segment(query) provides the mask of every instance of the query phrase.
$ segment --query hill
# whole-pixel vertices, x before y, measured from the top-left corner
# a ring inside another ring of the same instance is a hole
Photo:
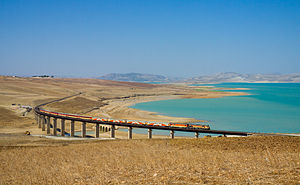
[[[186,79],[185,82],[200,83],[214,83],[233,82],[256,82],[277,83],[275,82],[291,83],[300,82],[300,74],[249,74],[242,74],[231,72],[227,72],[225,73],[219,73],[212,75],[194,77],[189,79]]]
[[[125,74],[117,73],[111,73],[106,75],[98,77],[98,79],[108,80],[119,81],[139,82],[170,82],[175,81],[178,79],[171,78],[161,75],[148,74],[136,73],[123,73]]]
[[[178,82],[180,83],[184,82],[189,83],[213,83],[234,82],[265,83],[300,83],[300,73],[290,74],[243,74],[232,72],[226,72],[224,73],[219,73],[211,75],[202,75],[190,78],[182,79],[184,78],[172,78],[161,75],[146,74],[138,73],[123,73],[125,74],[117,73],[113,73],[98,77],[97,79],[110,80],[117,81],[140,82],[148,83],[151,82],[174,83]]]

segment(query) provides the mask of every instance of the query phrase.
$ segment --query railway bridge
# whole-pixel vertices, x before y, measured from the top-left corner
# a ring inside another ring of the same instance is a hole
[[[252,135],[252,133],[245,132],[231,131],[217,130],[199,129],[201,128],[185,127],[182,128],[178,127],[165,126],[142,124],[133,124],[126,121],[119,122],[119,120],[89,119],[90,117],[83,116],[63,113],[53,112],[43,109],[41,107],[51,103],[61,101],[65,99],[82,94],[81,93],[55,100],[39,105],[34,108],[35,116],[39,128],[47,132],[47,135],[57,136],[59,131],[61,136],[65,136],[68,135],[75,138],[75,123],[81,124],[81,137],[88,137],[87,133],[86,124],[94,124],[95,128],[95,138],[99,138],[100,130],[105,131],[110,131],[110,137],[115,139],[115,134],[116,126],[128,127],[128,139],[132,139],[132,132],[133,128],[141,128],[148,129],[148,138],[151,139],[152,137],[152,130],[156,129],[161,130],[170,130],[170,136],[173,140],[176,131],[191,132],[195,133],[195,137],[198,138],[200,133],[218,134],[225,135],[234,135],[245,136]],[[65,123],[66,121],[70,121],[69,133],[66,132]],[[58,122],[60,119],[60,128],[58,128]]]

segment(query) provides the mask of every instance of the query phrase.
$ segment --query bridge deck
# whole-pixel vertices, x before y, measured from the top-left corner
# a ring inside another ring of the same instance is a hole
[[[209,133],[213,134],[232,135],[236,135],[245,136],[250,135],[253,133],[234,131],[214,130],[210,130],[191,128],[182,128],[165,126],[145,125],[130,124],[126,123],[112,122],[107,121],[91,120],[84,119],[78,118],[73,118],[56,115],[49,114],[41,112],[40,111],[35,109],[35,111],[39,114],[46,116],[50,116],[50,117],[68,120],[83,122],[89,123],[111,125],[129,127],[141,128],[150,129],[171,130],[178,131],[190,132]]]

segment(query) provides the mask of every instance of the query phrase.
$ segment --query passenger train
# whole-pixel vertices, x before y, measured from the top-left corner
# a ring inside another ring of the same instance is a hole
[[[84,116],[72,114],[62,113],[50,111],[38,108],[40,112],[42,112],[48,114],[60,116],[68,118],[76,118],[85,120],[89,121],[90,120],[105,122],[122,123],[126,124],[139,125],[159,126],[164,127],[186,128],[197,129],[210,130],[210,126],[209,125],[195,124],[174,123],[167,123],[149,122],[145,122],[130,120],[122,120],[110,119],[94,117]]]

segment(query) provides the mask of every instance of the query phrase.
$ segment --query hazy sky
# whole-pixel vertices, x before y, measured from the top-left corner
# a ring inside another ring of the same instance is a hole
[[[186,77],[223,72],[258,73],[300,73],[300,0],[270,0],[266,1],[244,0],[202,0],[157,0],[138,0],[134,1],[128,0],[72,0],[24,0],[20,1],[10,0],[0,0],[0,75],[29,75],[46,74],[64,76],[94,77],[113,72],[121,73],[136,72]]]

